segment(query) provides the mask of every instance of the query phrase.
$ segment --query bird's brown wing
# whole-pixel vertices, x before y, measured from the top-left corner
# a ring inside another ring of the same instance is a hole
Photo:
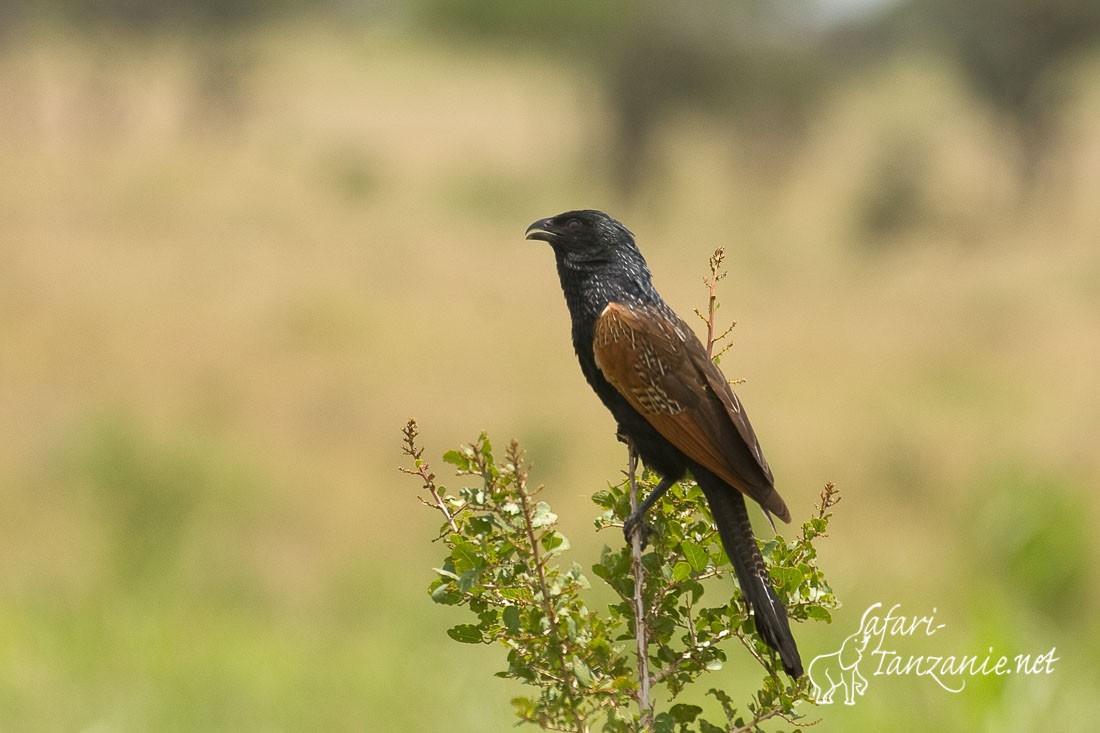
[[[610,303],[596,320],[593,344],[595,361],[604,376],[661,435],[690,458],[758,502],[766,510],[786,522],[790,521],[789,510],[774,488],[772,475],[743,407],[720,371],[706,355],[704,348],[690,328],[679,319],[649,307]]]

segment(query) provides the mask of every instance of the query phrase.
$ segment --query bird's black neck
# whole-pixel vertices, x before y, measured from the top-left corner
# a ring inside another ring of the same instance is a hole
[[[590,382],[602,380],[596,369],[592,356],[592,346],[595,322],[610,302],[640,305],[664,304],[653,286],[649,271],[643,259],[618,260],[610,262],[576,264],[559,255],[557,259],[557,268],[572,322],[572,337],[575,349],[582,362],[582,368]]]
[[[582,323],[590,327],[610,302],[616,302],[643,305],[658,303],[662,300],[653,287],[649,270],[640,256],[635,260],[578,264],[559,254],[556,258],[558,273],[572,320],[575,326]]]

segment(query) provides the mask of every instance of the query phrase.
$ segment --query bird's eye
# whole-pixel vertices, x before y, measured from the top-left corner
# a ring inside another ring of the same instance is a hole
[[[581,231],[583,227],[583,225],[581,221],[577,219],[569,219],[566,223],[566,228],[569,232],[573,233],[577,233]]]

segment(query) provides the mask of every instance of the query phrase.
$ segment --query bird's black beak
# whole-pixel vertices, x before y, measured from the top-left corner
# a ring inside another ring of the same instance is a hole
[[[545,218],[537,221],[530,225],[526,231],[525,239],[530,240],[542,240],[553,244],[558,236],[553,227],[552,218]]]

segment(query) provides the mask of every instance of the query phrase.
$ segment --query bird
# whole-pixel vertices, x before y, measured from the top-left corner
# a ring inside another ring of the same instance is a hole
[[[524,237],[550,244],[572,324],[572,340],[584,377],[615,419],[619,436],[627,440],[645,464],[660,476],[660,482],[624,523],[627,539],[643,520],[645,512],[672,486],[690,473],[704,494],[722,542],[763,641],[778,653],[784,669],[795,680],[804,673],[785,608],[775,591],[754,537],[744,497],[757,501],[767,516],[790,522],[790,512],[774,485],[774,478],[741,402],[694,332],[663,299],[653,285],[650,270],[631,233],[623,224],[599,210],[573,210],[533,222]]]

